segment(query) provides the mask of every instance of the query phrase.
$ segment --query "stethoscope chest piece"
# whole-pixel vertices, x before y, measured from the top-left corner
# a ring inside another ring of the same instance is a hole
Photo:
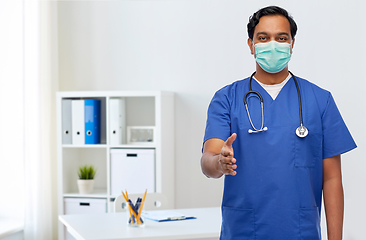
[[[296,135],[301,138],[303,138],[307,136],[308,134],[308,129],[304,126],[300,125],[302,126],[299,126],[296,130]]]

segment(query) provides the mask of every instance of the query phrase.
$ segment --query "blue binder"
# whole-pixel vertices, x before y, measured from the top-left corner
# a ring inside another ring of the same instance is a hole
[[[100,108],[101,101],[99,100],[91,99],[87,99],[84,101],[85,103],[85,144],[99,144],[100,142],[100,112],[101,106]]]

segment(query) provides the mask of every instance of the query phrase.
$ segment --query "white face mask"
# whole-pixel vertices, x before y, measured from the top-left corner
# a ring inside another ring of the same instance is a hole
[[[264,71],[271,73],[275,73],[279,72],[285,68],[290,60],[291,56],[291,43],[280,43],[276,41],[271,41],[264,43],[258,43],[254,45],[256,56],[256,61]]]

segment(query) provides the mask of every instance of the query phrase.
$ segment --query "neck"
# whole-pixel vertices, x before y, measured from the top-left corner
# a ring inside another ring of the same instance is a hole
[[[287,77],[289,73],[288,71],[288,67],[286,66],[284,69],[277,73],[269,73],[263,70],[257,63],[256,66],[256,73],[254,76],[258,81],[262,83],[267,85],[271,85],[278,84],[284,81]]]

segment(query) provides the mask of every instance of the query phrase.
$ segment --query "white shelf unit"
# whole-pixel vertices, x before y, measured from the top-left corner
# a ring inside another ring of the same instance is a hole
[[[174,95],[172,92],[154,91],[75,91],[73,92],[57,92],[57,137],[58,171],[58,215],[64,214],[64,198],[102,198],[107,200],[107,212],[112,212],[113,201],[116,196],[111,195],[111,168],[110,149],[155,149],[155,192],[164,194],[168,201],[164,208],[171,209],[175,208],[174,188]],[[101,100],[101,144],[82,145],[62,144],[62,99],[97,99]],[[128,144],[124,141],[121,145],[110,144],[109,127],[109,101],[116,98],[124,98],[126,105],[125,111],[126,117],[126,126],[151,126],[155,127],[154,142],[148,145],[144,144]],[[77,186],[77,170],[79,166],[84,164],[93,164],[97,169],[97,174],[95,178],[94,189],[93,193],[89,194],[79,194]],[[59,222],[59,239],[64,239],[64,226]]]

